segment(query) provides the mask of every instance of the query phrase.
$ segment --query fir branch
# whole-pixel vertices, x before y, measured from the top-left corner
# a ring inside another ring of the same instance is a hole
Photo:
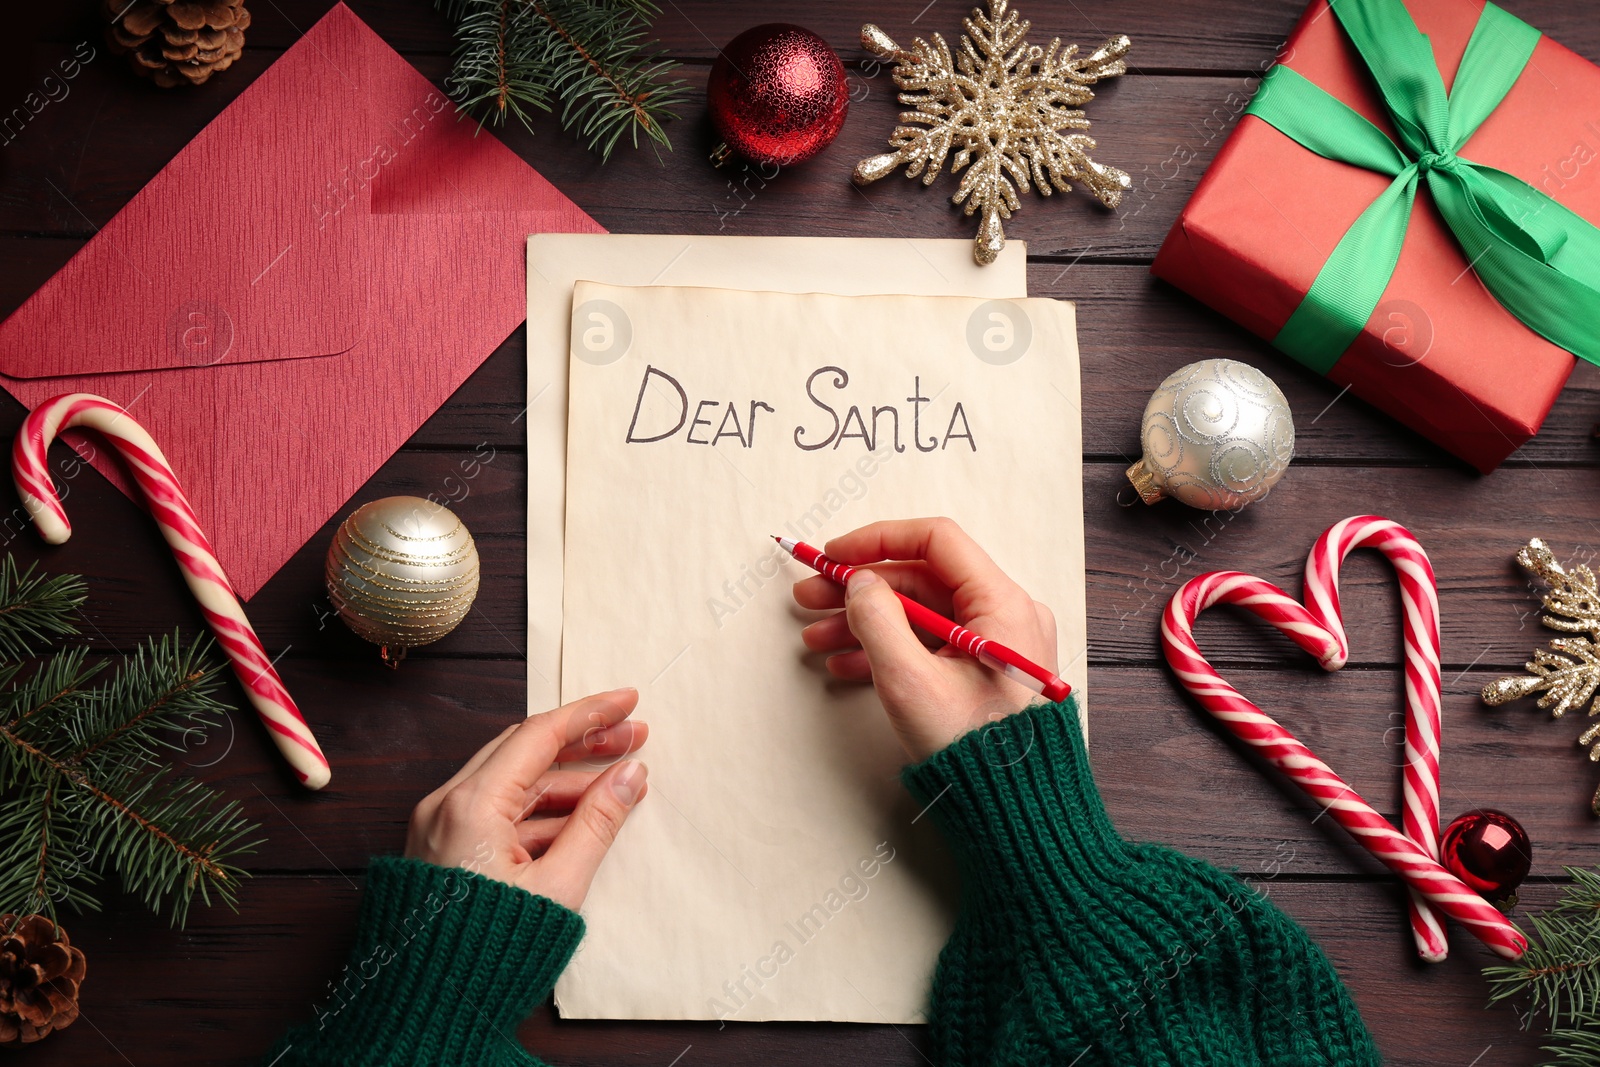
[[[89,713],[73,721],[70,763],[93,766],[97,762],[122,763],[131,760],[155,761],[163,749],[181,749],[180,734],[217,726],[225,709],[211,697],[217,687],[216,668],[205,659],[209,641],[183,648],[176,633],[138,648],[98,696]]]
[[[98,906],[88,889],[106,875],[115,873],[124,889],[181,926],[195,897],[233,904],[243,872],[232,861],[258,844],[239,806],[206,785],[169,775],[164,753],[181,747],[180,736],[216,726],[227,709],[215,699],[220,670],[207,655],[209,641],[184,646],[175,635],[145,643],[100,685],[88,686],[101,667],[86,663],[84,649],[56,653],[19,681],[13,667],[0,702],[7,710],[0,724],[0,813],[0,910],[55,914],[58,903],[86,909]]]
[[[50,576],[36,573],[36,566],[31,564],[25,572],[19,572],[15,559],[8,555],[0,565],[0,658],[15,661],[35,654],[35,650],[58,638],[78,633],[69,616],[86,600],[86,586],[80,577],[73,575]]]
[[[690,92],[681,79],[669,77],[678,65],[659,56],[656,43],[645,41],[649,21],[659,10],[651,0],[435,0],[436,7],[455,20],[458,40],[454,65],[446,84],[460,108],[485,123],[503,124],[509,114],[531,130],[530,110],[553,111],[552,100],[561,104],[560,123],[605,160],[625,133],[637,148],[640,132],[669,150],[671,145],[663,127]]]
[[[0,806],[0,823],[6,830],[0,837],[0,899],[10,911],[22,914],[37,910],[53,916],[57,907],[64,906],[79,910],[97,910],[98,904],[91,891],[101,880],[98,873],[85,862],[81,845],[75,847],[68,842],[85,838],[85,830],[58,809],[52,789],[48,805],[34,795],[17,796]]]
[[[67,717],[64,713],[80,710],[88,682],[100,671],[99,665],[85,665],[87,648],[81,647],[60,653],[48,659],[30,676],[17,680],[21,672],[21,664],[7,666],[2,678],[7,687],[0,699],[0,707],[4,708],[4,729],[24,737],[40,738],[60,729]]]
[[[1544,1050],[1556,1053],[1553,1065],[1581,1065],[1591,1067],[1600,1063],[1600,1016],[1593,1013],[1580,1013],[1571,1026],[1551,1030],[1550,1037],[1555,1044],[1544,1046]]]
[[[1541,1015],[1548,1020],[1550,1042],[1542,1047],[1556,1055],[1555,1064],[1600,1066],[1600,870],[1566,868],[1573,881],[1555,906],[1529,918],[1529,945],[1521,960],[1483,969],[1491,987],[1491,1004],[1525,993],[1533,1004],[1525,1019],[1525,1026]]]

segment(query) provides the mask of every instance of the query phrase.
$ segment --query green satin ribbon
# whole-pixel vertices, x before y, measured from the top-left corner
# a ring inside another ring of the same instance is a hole
[[[1272,342],[1276,347],[1321,373],[1327,373],[1369,321],[1387,287],[1401,252],[1420,178],[1424,179],[1439,211],[1488,291],[1528,328],[1583,359],[1600,365],[1600,229],[1516,176],[1456,155],[1519,78],[1540,37],[1540,32],[1489,2],[1469,41],[1451,92],[1447,95],[1427,37],[1419,31],[1400,0],[1330,0],[1333,9],[1376,81],[1401,142],[1399,146],[1367,119],[1295,71],[1280,64],[1269,73],[1246,111],[1264,120],[1314,153],[1390,176],[1394,180],[1356,219],[1333,250],[1306,296]]]

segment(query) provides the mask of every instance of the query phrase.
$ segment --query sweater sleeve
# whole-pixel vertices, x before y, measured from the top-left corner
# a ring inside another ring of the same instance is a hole
[[[539,1064],[517,1041],[514,1028],[548,995],[584,933],[583,918],[554,901],[462,869],[448,869],[408,858],[375,859],[367,879],[353,951],[313,1022],[291,1029],[261,1063],[275,1067],[382,1067],[471,1064],[534,1067]]]
[[[1038,1064],[1111,1065],[1376,1065],[1382,1061],[1337,973],[1308,935],[1247,883],[1162,846],[1129,844],[1115,832],[1095,786],[1072,700],[1035,707],[977,729],[903,774],[906,785],[928,808],[954,853],[962,875],[962,899],[955,931],[941,956],[932,997],[933,1038],[941,1067]]]

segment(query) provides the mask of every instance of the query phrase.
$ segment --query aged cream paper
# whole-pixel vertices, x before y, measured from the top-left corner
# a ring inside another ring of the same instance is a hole
[[[528,504],[528,711],[536,714],[559,702],[564,519],[568,344],[573,284],[580,279],[623,285],[669,284],[790,292],[822,292],[846,295],[894,293],[1018,298],[1026,295],[1026,250],[1024,242],[1011,240],[993,265],[981,267],[973,262],[970,240],[950,240],[579,234],[549,234],[530,237],[528,248]]]
[[[674,287],[618,287],[579,282],[574,293],[569,409],[563,698],[631,684],[641,689],[639,717],[650,722],[650,790],[606,860],[585,905],[589,933],[557,986],[557,1005],[567,1017],[918,1022],[937,954],[950,929],[952,902],[943,846],[896,777],[904,758],[870,686],[834,684],[797,636],[807,614],[792,606],[790,583],[810,572],[781,556],[770,533],[818,542],[877,518],[947,514],[963,524],[1009,573],[1057,613],[1064,674],[1081,691],[1086,678],[1079,379],[1073,305],[1053,300],[801,295]]]

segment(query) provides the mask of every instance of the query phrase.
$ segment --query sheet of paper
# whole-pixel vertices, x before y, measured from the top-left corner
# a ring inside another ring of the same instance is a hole
[[[528,243],[528,606],[528,712],[544,711],[559,702],[567,409],[567,361],[572,289],[579,279],[623,285],[669,284],[790,292],[821,292],[848,295],[894,293],[1018,298],[1026,295],[1026,250],[1024,242],[1011,240],[995,263],[984,268],[974,264],[968,240],[576,234],[539,234]]]
[[[626,288],[579,282],[574,293],[569,418],[563,697],[632,684],[641,690],[639,717],[650,722],[650,790],[603,865],[584,908],[589,933],[556,988],[560,1011],[570,1017],[918,1022],[937,955],[950,930],[953,900],[943,846],[896,777],[904,758],[870,686],[835,684],[798,638],[807,614],[792,605],[790,583],[811,573],[780,553],[771,533],[818,542],[878,518],[947,514],[957,520],[1029,591],[1056,611],[1065,676],[1081,691],[1086,679],[1079,380],[1073,306],[1052,300],[803,295],[669,287]]]

